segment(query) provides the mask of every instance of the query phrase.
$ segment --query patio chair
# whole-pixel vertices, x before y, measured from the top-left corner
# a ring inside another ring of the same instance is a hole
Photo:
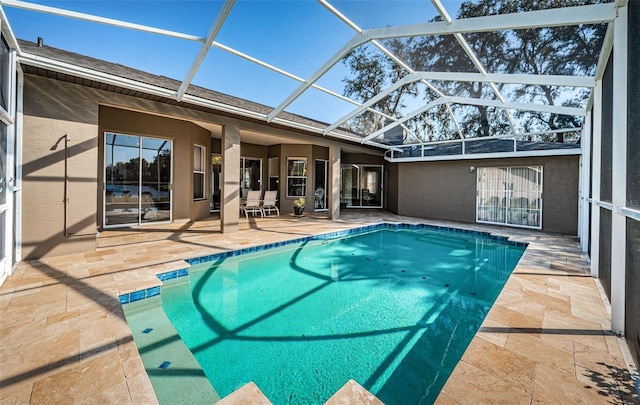
[[[265,191],[265,193],[262,205],[262,209],[264,216],[273,211],[279,216],[279,210],[276,205],[277,197],[277,191]]]
[[[245,217],[248,218],[248,214],[251,213],[255,216],[256,213],[259,213],[262,218],[264,213],[261,207],[261,190],[251,190],[248,191],[246,200],[244,204],[240,209],[245,213]]]
[[[315,190],[314,197],[314,208],[317,209],[324,209],[324,189],[320,187],[319,187]]]

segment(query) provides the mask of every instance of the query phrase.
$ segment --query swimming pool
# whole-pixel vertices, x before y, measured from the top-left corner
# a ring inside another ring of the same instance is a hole
[[[480,234],[421,228],[413,229],[382,227],[375,231],[329,240],[307,240],[288,246],[192,265],[187,282],[174,283],[162,288],[161,299],[165,313],[219,395],[223,397],[253,380],[274,404],[323,403],[352,377],[387,404],[416,404],[433,402],[483,320],[524,250],[524,246]]]

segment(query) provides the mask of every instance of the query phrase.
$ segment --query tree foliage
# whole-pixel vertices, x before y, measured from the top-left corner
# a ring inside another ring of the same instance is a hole
[[[605,24],[596,24],[474,33],[463,34],[465,39],[488,73],[514,73],[544,75],[591,75],[595,72],[598,55],[606,29]],[[384,40],[383,45],[415,71],[478,72],[477,68],[453,34]],[[345,85],[344,94],[363,103],[409,73],[383,53],[367,46],[353,50],[342,62],[351,70],[351,76],[344,79]],[[480,106],[467,105],[454,107],[460,130],[465,137],[481,137],[510,134],[512,130],[505,109]],[[500,95],[511,101],[552,105],[583,106],[589,95],[588,91],[549,86],[495,84]],[[475,0],[462,2],[457,18],[464,18],[591,4],[594,0]],[[512,111],[514,120],[523,132],[546,131],[580,126],[582,122],[580,117],[520,110]],[[407,124],[410,129],[421,134],[423,139],[428,140],[456,137],[457,132],[452,126],[450,109],[441,107],[422,114]],[[376,110],[393,117],[400,117],[408,105],[414,106],[417,102],[426,103],[439,96],[418,82],[403,87],[375,106]],[[495,100],[498,96],[488,83],[451,81],[431,83],[441,94]],[[371,112],[365,112],[350,122],[351,129],[363,133],[369,133],[384,126],[386,120]],[[541,139],[563,141],[561,133]],[[439,16],[431,21],[441,20]]]

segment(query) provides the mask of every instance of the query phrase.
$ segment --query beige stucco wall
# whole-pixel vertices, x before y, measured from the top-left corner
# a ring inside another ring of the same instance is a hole
[[[206,147],[208,154],[211,149],[210,132],[190,122],[112,107],[103,105],[118,99],[136,104],[136,99],[77,85],[25,74],[24,104],[23,145],[23,259],[30,259],[95,250],[96,231],[102,226],[102,191],[104,159],[103,151],[104,131],[171,139],[173,143],[174,167],[173,220],[178,221],[195,220],[209,215],[209,200],[193,201],[193,145],[198,144]],[[65,236],[64,216],[64,141],[60,142],[55,152],[49,149],[66,133],[72,139],[68,144],[68,192],[67,227]],[[206,173],[207,196],[210,188],[210,173]]]
[[[557,156],[551,157],[449,161],[405,163],[398,164],[397,214],[424,218],[439,219],[470,223],[475,223],[476,181],[476,172],[470,172],[469,168],[539,165],[543,166],[543,231],[573,235],[577,235],[577,212],[579,165],[579,156]]]
[[[23,259],[29,259],[94,250],[97,225],[96,209],[98,189],[97,184],[97,130],[98,112],[97,105],[88,103],[81,95],[74,97],[67,91],[49,91],[34,85],[30,80],[26,80],[24,90],[23,143],[23,183],[22,247]],[[67,167],[68,182],[67,187],[67,226],[65,231],[65,177],[65,134],[69,136]],[[59,141],[56,150],[50,150]]]

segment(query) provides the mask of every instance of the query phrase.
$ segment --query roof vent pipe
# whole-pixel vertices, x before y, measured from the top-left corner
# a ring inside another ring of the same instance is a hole
[[[37,47],[43,47],[43,39],[42,37],[38,37],[37,40]]]

